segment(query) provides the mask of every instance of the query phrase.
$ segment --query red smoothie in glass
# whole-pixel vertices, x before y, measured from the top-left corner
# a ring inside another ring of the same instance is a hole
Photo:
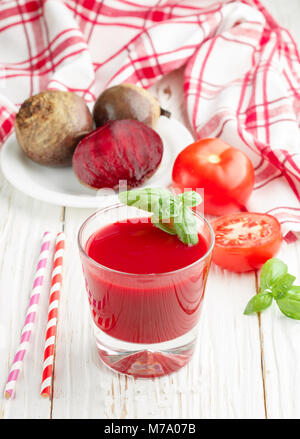
[[[86,253],[95,261],[111,270],[97,270],[96,266],[85,270],[89,300],[95,324],[103,331],[111,336],[124,341],[136,343],[157,343],[167,341],[183,335],[192,329],[198,321],[209,264],[209,259],[204,259],[202,265],[196,264],[185,271],[184,268],[199,260],[208,251],[208,244],[205,238],[200,235],[198,244],[191,246],[187,246],[180,241],[177,236],[171,235],[157,228],[151,224],[150,219],[144,218],[113,223],[102,228],[92,235],[86,243]],[[124,280],[124,272],[129,274]]]

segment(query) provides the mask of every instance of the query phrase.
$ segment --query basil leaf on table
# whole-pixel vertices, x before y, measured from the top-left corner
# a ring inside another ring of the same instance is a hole
[[[276,258],[272,258],[265,263],[261,270],[259,293],[250,299],[245,309],[244,314],[249,314],[262,311],[270,306],[273,300],[274,299],[283,314],[290,318],[300,320],[300,286],[293,286],[296,277],[288,273],[288,267],[284,262]]]
[[[276,258],[271,258],[273,259],[270,259],[263,265],[260,276],[260,290],[263,291],[270,288],[277,278],[287,273],[288,269],[287,265],[282,261],[281,260]]]
[[[278,299],[285,296],[292,286],[296,278],[296,277],[288,273],[285,274],[280,276],[276,279],[272,285],[272,293],[275,299]]]
[[[252,297],[248,303],[244,311],[244,314],[247,315],[256,312],[260,312],[266,309],[271,305],[273,300],[273,296],[272,294],[267,292],[268,293],[260,293]]]
[[[300,286],[293,286],[286,294],[286,295],[276,300],[278,306],[283,314],[290,318],[300,320]]]

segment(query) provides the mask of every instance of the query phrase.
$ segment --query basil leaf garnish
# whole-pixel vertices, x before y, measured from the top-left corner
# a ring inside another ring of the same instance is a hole
[[[123,203],[145,211],[153,213],[151,220],[154,225],[167,233],[175,235],[184,243],[190,245],[195,245],[199,242],[197,227],[197,223],[194,215],[190,208],[196,206],[202,202],[201,196],[194,191],[190,191],[177,195],[172,194],[169,190],[161,188],[146,188],[144,189],[136,189],[129,191],[119,193],[119,200]]]
[[[182,200],[184,206],[189,207],[194,207],[202,203],[202,198],[197,192],[193,191],[188,191],[181,194],[180,193],[177,197],[178,200]]]
[[[174,227],[178,237],[182,242],[186,244],[193,245],[197,244],[199,240],[198,235],[197,229],[197,225],[195,217],[190,209],[181,205],[178,213],[174,218]]]

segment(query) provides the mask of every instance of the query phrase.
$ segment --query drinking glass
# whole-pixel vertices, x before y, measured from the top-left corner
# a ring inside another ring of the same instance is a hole
[[[137,274],[122,272],[104,266],[91,259],[86,251],[86,245],[90,237],[101,228],[117,221],[142,221],[142,217],[148,221],[149,214],[132,206],[117,204],[98,211],[91,215],[81,226],[78,236],[78,243],[85,281],[93,322],[98,353],[103,362],[116,372],[143,378],[161,376],[174,372],[184,366],[191,358],[199,332],[199,321],[214,242],[214,235],[211,227],[207,220],[194,211],[198,231],[206,241],[207,247],[206,253],[193,263],[175,271],[156,274]]]

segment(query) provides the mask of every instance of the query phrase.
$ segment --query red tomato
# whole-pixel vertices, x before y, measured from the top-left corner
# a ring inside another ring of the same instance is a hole
[[[210,138],[206,139],[202,139],[186,147],[177,157],[174,164],[172,177],[174,184],[182,190],[190,188],[194,190],[204,188],[204,207],[205,213],[215,215],[221,215],[234,212],[243,208],[253,189],[254,181],[254,171],[253,166],[249,158],[241,151],[232,147],[221,140],[216,138]]]
[[[224,216],[211,222],[215,233],[215,245],[212,256],[212,260],[221,267],[231,271],[240,272],[248,271],[260,268],[265,262],[276,254],[280,247],[282,240],[281,228],[277,219],[270,215],[258,213],[237,213]]]

